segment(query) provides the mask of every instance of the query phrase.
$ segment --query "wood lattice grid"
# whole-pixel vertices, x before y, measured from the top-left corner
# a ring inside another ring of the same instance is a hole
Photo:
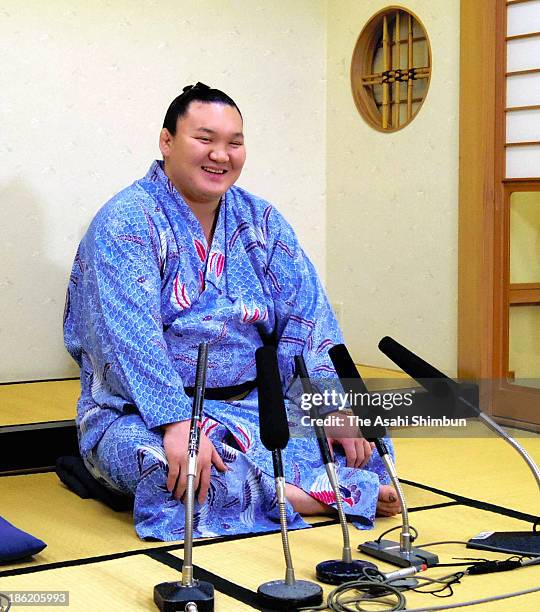
[[[392,6],[384,9],[372,17],[360,34],[353,55],[351,67],[351,80],[354,99],[358,110],[371,126],[382,131],[394,131],[402,128],[414,118],[422,104],[427,93],[431,72],[431,51],[428,37],[422,24],[416,16],[401,7]]]

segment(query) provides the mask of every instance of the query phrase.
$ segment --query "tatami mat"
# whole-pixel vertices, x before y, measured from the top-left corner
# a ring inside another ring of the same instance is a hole
[[[531,471],[514,449],[501,439],[493,438],[444,438],[409,437],[394,439],[396,449],[398,472],[401,478],[430,486],[434,488],[535,515],[540,515],[540,493]],[[540,464],[540,435],[529,434],[519,440],[537,464]]]
[[[0,575],[11,570],[32,573],[0,577],[0,590],[71,590],[70,610],[153,610],[152,591],[155,583],[179,578],[176,571],[147,556],[143,551],[173,546],[172,555],[181,558],[184,552],[172,543],[143,542],[135,535],[131,512],[116,513],[97,501],[81,499],[67,489],[52,472],[0,477],[1,515],[20,528],[44,540],[49,546],[32,560],[0,567]],[[527,466],[506,443],[495,438],[434,438],[417,429],[414,437],[394,437],[399,476],[413,484],[403,486],[409,507],[418,509],[410,514],[411,524],[421,532],[417,543],[445,540],[465,540],[482,531],[530,529],[531,524],[503,514],[467,506],[478,501],[527,514],[538,515],[540,494]],[[270,534],[227,541],[205,541],[194,549],[194,564],[253,592],[264,581],[284,577],[280,534]],[[78,380],[20,385],[0,385],[3,425],[73,418],[78,391]],[[315,564],[322,560],[339,557],[341,536],[339,525],[323,525],[289,534],[298,578],[313,579]],[[540,583],[539,566],[508,573],[464,578],[450,601],[454,603],[494,594],[529,588]],[[433,549],[443,562],[452,562],[452,557],[504,558],[496,553],[471,550],[459,545],[444,545]],[[540,593],[484,605],[487,610],[540,610]],[[374,531],[350,530],[353,545],[371,539],[401,521],[397,517],[378,520]],[[242,610],[251,608],[219,592],[216,596],[216,610]],[[535,460],[540,463],[540,436],[527,434],[519,439]],[[441,601],[431,596],[407,593],[408,606],[438,605]],[[371,368],[361,372],[367,377],[383,379],[396,374],[388,371],[375,372]],[[426,574],[433,577],[449,574],[452,568],[435,568]],[[396,569],[377,561],[382,570]],[[63,564],[71,566],[50,568],[49,564]],[[123,557],[110,560],[101,559],[109,555]],[[455,495],[462,503],[457,506],[453,500]]]
[[[39,610],[58,612],[64,610],[71,612],[124,612],[145,612],[158,609],[153,601],[153,590],[155,585],[167,581],[175,581],[179,579],[179,572],[142,554],[129,557],[79,566],[59,568],[31,574],[7,577],[0,579],[0,591],[32,590],[59,591],[69,591],[69,608],[54,606],[39,606]],[[215,590],[215,612],[230,612],[248,610],[253,608]]]
[[[194,549],[194,563],[239,585],[255,591],[262,582],[284,578],[284,565],[280,534],[273,534],[235,542],[226,542]],[[484,529],[505,530],[529,529],[531,525],[518,520],[463,506],[418,511],[410,519],[419,532],[418,544],[444,540],[465,540]],[[291,550],[297,579],[315,580],[315,565],[321,561],[340,557],[341,532],[338,524],[290,533]],[[529,567],[509,573],[465,577],[460,585],[454,586],[455,594],[451,599],[452,603],[529,588],[540,584],[540,567]],[[455,557],[467,557],[493,559],[505,558],[499,554],[468,549],[463,546],[454,544],[434,547],[430,549],[439,555],[441,563],[456,562]],[[490,604],[489,610],[540,610],[540,592],[512,600]],[[354,548],[359,544],[376,537],[392,524],[399,525],[397,518],[379,522],[374,532],[351,531],[351,542]],[[406,595],[409,606],[436,605],[442,602],[434,597],[410,592]],[[434,568],[423,574],[432,577],[440,577],[452,572],[455,568]],[[397,568],[388,564],[371,559],[384,571],[392,571]],[[182,558],[182,551],[173,551],[172,555]],[[367,556],[355,553],[354,557],[370,560]],[[385,537],[396,539],[398,532]],[[327,593],[332,588],[324,587]]]
[[[0,477],[0,497],[2,501],[1,515],[16,526],[45,541],[49,545],[32,560],[18,564],[14,567],[30,566],[47,563],[52,563],[156,546],[156,543],[145,543],[138,538],[134,530],[131,512],[115,512],[98,501],[80,498],[65,487],[54,473],[37,474]],[[0,565],[0,571],[13,566]]]
[[[70,590],[70,610],[153,610],[152,592],[154,585],[160,582],[179,579],[176,571],[140,554],[119,559],[71,567],[60,568],[0,578],[0,590]],[[254,592],[262,582],[283,577],[284,566],[280,534],[272,534],[227,542],[208,542],[194,549],[194,564],[230,583]],[[527,523],[488,512],[462,506],[421,511],[415,514],[412,522],[420,534],[418,543],[443,540],[463,540],[486,528],[501,530],[517,530],[527,528]],[[315,564],[323,560],[339,557],[341,536],[339,525],[317,527],[290,533],[291,546],[297,579],[313,580]],[[539,567],[518,569],[510,573],[465,577],[460,584],[454,586],[454,596],[445,602],[456,603],[491,595],[530,588],[538,584]],[[494,559],[502,557],[495,553],[465,549],[462,545],[452,544],[430,548],[439,555],[441,563],[456,562],[456,557],[467,557]],[[489,604],[489,610],[537,610],[540,605],[540,594],[536,593],[518,598]],[[216,590],[216,611],[246,610],[251,608]],[[399,524],[395,518],[380,523],[373,532],[351,532],[353,547],[369,538],[377,537],[390,523]],[[409,608],[413,606],[437,605],[441,601],[431,596],[408,592],[406,596]],[[454,568],[431,568],[424,576],[439,577],[451,572]],[[390,571],[396,568],[382,562],[375,561],[381,570]],[[183,551],[173,551],[170,555],[182,558]],[[355,558],[368,558],[355,552]],[[326,593],[332,588],[324,586]]]
[[[9,565],[0,565],[0,571],[16,567],[33,566],[106,555],[164,545],[160,543],[141,541],[135,533],[131,512],[115,512],[96,500],[82,500],[62,484],[54,473],[0,477],[0,497],[2,501],[1,515],[18,527],[45,541],[49,545],[31,560]],[[423,490],[405,485],[404,490],[411,508],[449,502],[448,498]],[[314,517],[314,521],[321,520]]]
[[[0,426],[24,424],[74,419],[76,414],[76,405],[80,391],[80,384],[78,380],[69,380],[0,385]]]

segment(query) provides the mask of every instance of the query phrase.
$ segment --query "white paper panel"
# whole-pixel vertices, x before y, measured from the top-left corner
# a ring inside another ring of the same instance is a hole
[[[522,111],[516,111],[507,113],[506,126],[506,142],[540,141],[540,110],[524,110]]]
[[[506,178],[525,178],[527,177],[540,178],[540,145],[533,145],[535,146],[511,147],[506,149]]]
[[[511,72],[514,71],[525,70],[535,68],[540,68],[540,36],[534,38],[520,39],[507,41],[507,71]]]
[[[532,105],[540,105],[540,73],[535,74],[530,74],[511,76],[507,78],[507,98],[506,103],[508,107]]]
[[[511,36],[520,34],[540,31],[540,0],[532,1],[508,6],[507,19],[507,35]]]

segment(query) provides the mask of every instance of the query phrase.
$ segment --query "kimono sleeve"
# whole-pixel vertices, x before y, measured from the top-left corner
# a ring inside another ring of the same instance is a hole
[[[161,315],[161,277],[158,262],[149,231],[150,220],[142,210],[133,211],[133,207],[119,213],[114,211],[97,219],[86,238],[86,264],[88,268],[84,274],[84,303],[85,349],[89,354],[94,372],[102,375],[110,391],[134,404],[149,429],[190,418],[191,412],[190,403],[184,392],[182,381],[170,360],[163,334]]]
[[[279,363],[284,384],[286,389],[294,376],[294,356],[302,354],[309,373],[313,380],[328,379],[336,380],[337,376],[327,351],[334,345],[343,342],[341,331],[322,285],[312,263],[302,249],[294,232],[287,222],[278,216],[280,228],[273,242],[267,273],[273,293],[276,322],[275,330]]]

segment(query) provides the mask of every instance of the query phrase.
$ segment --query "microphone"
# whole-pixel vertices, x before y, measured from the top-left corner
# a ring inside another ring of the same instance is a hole
[[[482,411],[480,407],[471,402],[465,388],[449,377],[390,337],[386,336],[379,342],[379,349],[406,373],[420,383],[427,390],[438,394],[443,387],[450,391],[456,404],[463,406],[470,410],[490,429],[502,438],[516,450],[529,467],[540,490],[540,470],[534,461],[523,447],[489,416]],[[540,532],[494,532],[490,531],[481,533],[468,541],[468,548],[492,550],[520,554],[540,555]]]
[[[324,427],[318,424],[319,412],[315,405],[311,402],[310,414],[321,454],[328,478],[336,498],[336,506],[341,527],[343,540],[342,560],[329,560],[321,562],[316,566],[316,576],[319,581],[330,584],[340,584],[363,577],[363,568],[378,569],[373,563],[359,560],[353,560],[351,550],[349,534],[346,517],[344,511],[335,465],[333,461]],[[304,394],[312,397],[315,391],[309,376],[303,355],[295,356],[296,374],[300,377]]]
[[[277,449],[282,450],[287,446],[289,439],[289,430],[287,418],[275,348],[270,346],[258,348],[255,355],[257,375],[260,435],[262,443],[268,450],[273,451]]]
[[[329,355],[343,387],[351,398],[351,406],[354,413],[358,418],[363,418],[367,416],[359,413],[357,403],[353,400],[360,394],[368,394],[369,392],[349,352],[344,344],[337,344],[329,349]],[[379,454],[389,455],[383,439],[387,434],[386,426],[371,426],[363,429],[363,435],[369,441],[375,443]],[[365,395],[360,395],[360,397],[365,397]],[[382,449],[378,447],[381,445]]]
[[[154,588],[154,601],[159,609],[163,612],[172,612],[192,609],[210,612],[214,610],[214,588],[211,583],[199,580],[193,578],[192,552],[193,544],[193,520],[195,491],[194,487],[197,471],[197,462],[200,439],[200,429],[202,424],[204,395],[205,391],[208,354],[208,343],[199,343],[195,387],[193,401],[188,447],[187,481],[185,497],[184,560],[182,566],[182,577],[181,582],[167,582],[158,584]]]
[[[276,349],[270,345],[258,348],[255,355],[257,373],[260,437],[263,444],[272,454],[277,497],[280,517],[281,536],[286,566],[285,579],[267,582],[260,585],[257,592],[261,603],[266,607],[283,610],[294,610],[301,607],[317,606],[322,603],[323,593],[321,587],[313,582],[302,580],[296,580],[292,560],[289,544],[286,519],[286,507],[285,482],[281,452],[287,445],[289,438],[289,431],[277,359]]]
[[[437,555],[412,546],[413,538],[410,531],[408,509],[394,463],[384,441],[378,437],[366,438],[374,442],[398,496],[402,510],[402,526],[399,545],[389,540],[382,539],[378,541],[367,542],[358,546],[361,552],[399,566],[405,567],[425,564],[431,567],[438,563]],[[359,389],[361,393],[367,393],[367,389],[345,345],[339,344],[329,349],[329,354],[344,390],[351,394],[351,407],[355,416],[359,421],[363,417],[359,406],[354,400],[355,390]],[[384,433],[386,433],[386,428],[382,428]]]

